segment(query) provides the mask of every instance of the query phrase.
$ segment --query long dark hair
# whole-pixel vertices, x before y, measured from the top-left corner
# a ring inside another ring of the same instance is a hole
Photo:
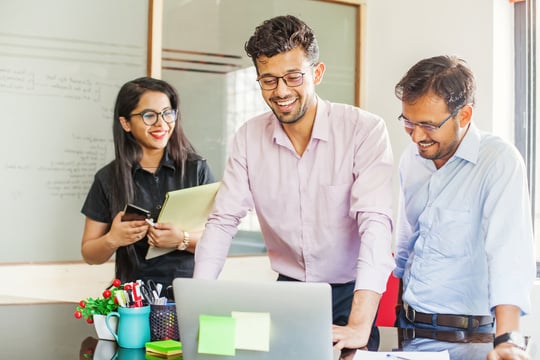
[[[126,204],[134,200],[134,184],[132,174],[133,169],[140,161],[142,157],[142,149],[140,145],[130,132],[126,132],[121,126],[120,117],[124,117],[130,122],[130,115],[137,106],[142,95],[148,91],[156,91],[165,94],[169,99],[172,108],[177,110],[178,117],[174,125],[174,129],[165,149],[183,176],[187,160],[201,159],[186,136],[181,125],[181,118],[179,108],[179,97],[175,88],[163,80],[147,77],[142,77],[125,83],[120,89],[115,102],[113,125],[113,135],[115,152],[114,171],[115,178],[111,191],[111,198],[113,214],[117,213],[123,209]],[[118,248],[116,255],[116,276],[123,281],[134,280],[130,278],[133,274],[137,264],[133,262],[136,258],[134,245]]]

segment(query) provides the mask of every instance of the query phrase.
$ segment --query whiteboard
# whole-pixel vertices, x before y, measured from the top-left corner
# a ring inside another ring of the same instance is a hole
[[[114,101],[120,86],[131,79],[145,75],[148,25],[148,0],[46,0],[2,0],[0,7],[0,122],[3,130],[0,145],[0,226],[2,230],[0,262],[81,261],[80,247],[84,218],[80,211],[96,171],[113,159],[112,125]]]

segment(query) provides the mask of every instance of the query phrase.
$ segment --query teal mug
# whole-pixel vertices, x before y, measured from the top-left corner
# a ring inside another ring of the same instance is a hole
[[[120,347],[127,348],[144,348],[146,343],[151,340],[150,325],[150,306],[144,306],[142,307],[134,307],[130,308],[124,307],[119,307],[117,312],[110,312],[106,318],[106,325],[113,335]],[[117,334],[109,323],[110,317],[118,317],[118,321]]]

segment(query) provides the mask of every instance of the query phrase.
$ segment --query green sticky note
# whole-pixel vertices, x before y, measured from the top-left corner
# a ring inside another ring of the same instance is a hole
[[[236,320],[231,317],[222,316],[200,315],[199,318],[199,333],[198,352],[205,354],[223,355],[234,356],[235,354],[235,346]]]
[[[244,312],[237,312],[233,311],[231,314],[234,319],[236,319],[236,338],[235,345],[237,349],[269,352],[270,336],[270,313]]]

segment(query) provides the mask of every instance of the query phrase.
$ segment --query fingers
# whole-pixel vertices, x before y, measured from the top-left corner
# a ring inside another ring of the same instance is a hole
[[[148,226],[146,223],[145,225],[139,226],[132,226],[128,228],[127,233],[128,238],[133,242],[134,242],[138,241],[142,239],[146,236],[148,230]]]
[[[364,349],[367,345],[368,338],[359,333],[357,329],[350,326],[344,326],[332,325],[332,334],[333,348],[334,350],[353,349]]]
[[[147,235],[148,240],[148,242],[147,240],[149,246],[151,247],[155,247],[157,245],[156,240],[149,231],[148,233],[148,237]]]
[[[486,360],[508,360],[512,359],[521,360],[529,360],[530,358],[526,351],[524,351],[513,346],[504,347],[502,346],[498,346],[488,354]]]

